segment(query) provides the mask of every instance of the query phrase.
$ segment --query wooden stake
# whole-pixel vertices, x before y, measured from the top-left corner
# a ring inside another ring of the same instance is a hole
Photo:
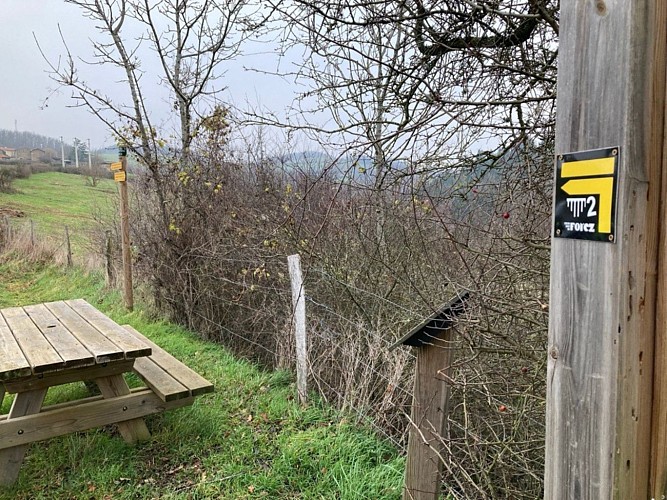
[[[616,227],[613,244],[555,237],[552,241],[551,294],[548,349],[547,420],[545,475],[545,498],[556,500],[582,498],[629,499],[660,498],[659,489],[649,492],[653,383],[658,238],[665,221],[660,219],[660,203],[666,201],[661,188],[662,169],[667,17],[664,2],[641,0],[596,1],[564,0],[561,7],[556,154],[620,146]],[[654,476],[664,473],[664,463],[652,472]]]
[[[72,255],[70,237],[68,227],[66,224],[65,229],[66,240],[67,254],[67,267],[72,267],[73,263],[72,259]]]
[[[107,286],[113,286],[114,282],[113,263],[112,240],[112,234],[110,230],[106,230],[105,235],[106,236],[105,243],[106,282]]]
[[[129,217],[129,206],[127,182],[127,176],[124,181],[119,181],[120,201],[121,229],[122,251],[124,277],[123,284],[124,300],[126,308],[131,312],[133,309],[133,295],[132,272],[130,240]],[[126,155],[121,155],[120,159],[123,165],[122,169],[123,173],[127,171],[127,159]]]
[[[305,294],[300,262],[300,256],[296,254],[288,257],[288,266],[291,282],[293,309],[293,321],[295,336],[297,361],[296,359],[297,371],[297,389],[300,401],[303,405],[307,403],[307,351],[306,328],[306,317]]]

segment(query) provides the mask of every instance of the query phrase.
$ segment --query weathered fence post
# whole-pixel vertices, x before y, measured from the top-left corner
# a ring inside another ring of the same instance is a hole
[[[127,150],[124,146],[119,149],[119,162],[112,163],[111,168],[114,172],[114,180],[119,183],[120,201],[121,233],[122,256],[123,266],[123,293],[125,306],[129,311],[133,311],[133,288],[132,269],[130,239],[129,216],[129,205],[127,181]]]
[[[33,247],[35,246],[34,227],[34,222],[31,218],[30,220],[30,237],[31,247]]]
[[[561,3],[556,146],[557,160],[551,266],[551,295],[548,346],[545,499],[664,499],[666,436],[652,431],[652,411],[663,420],[653,424],[665,429],[665,407],[658,411],[655,404],[664,404],[664,383],[654,397],[654,347],[657,360],[664,359],[664,329],[656,335],[656,291],[659,240],[665,238],[663,205],[665,200],[663,164],[664,147],[665,63],[667,56],[667,3],[648,0],[565,0]]]
[[[302,275],[299,254],[288,256],[288,266],[291,283],[293,310],[293,330],[295,334],[296,349],[297,381],[297,389],[300,402],[303,404],[307,403],[307,376],[308,372],[307,363],[306,318],[305,292]]]
[[[67,267],[72,267],[73,264],[71,246],[70,237],[68,227],[69,226],[65,225],[66,246],[67,252]]]
[[[106,282],[107,286],[113,286],[114,282],[113,258],[112,245],[112,234],[110,230],[105,230],[105,260],[106,278]]]
[[[403,500],[438,500],[441,487],[441,477],[444,458],[442,452],[449,404],[451,368],[453,362],[452,341],[452,327],[456,317],[462,313],[469,292],[461,292],[453,299],[395,343],[390,349],[403,345],[415,346],[417,351],[412,408],[403,496]]]

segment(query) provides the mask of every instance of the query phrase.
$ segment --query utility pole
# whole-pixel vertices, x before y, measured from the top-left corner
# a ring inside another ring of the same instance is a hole
[[[667,285],[667,242],[664,226],[667,197],[667,174],[663,160],[666,151],[664,134],[667,45],[667,3],[650,0],[565,0],[561,2],[556,131],[556,162],[547,371],[545,498],[549,500],[580,499],[664,499],[667,494],[667,367]]]
[[[61,166],[63,169],[64,171],[65,166],[64,149],[64,145],[63,136],[60,137],[61,147]]]

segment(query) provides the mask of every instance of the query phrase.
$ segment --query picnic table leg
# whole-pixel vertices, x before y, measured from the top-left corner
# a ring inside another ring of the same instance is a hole
[[[141,441],[149,440],[151,436],[146,424],[142,418],[138,418],[117,423],[119,431],[126,442],[132,444]],[[131,392],[123,376],[119,374],[95,379],[102,395],[106,399],[129,394]]]
[[[3,383],[1,386],[0,384],[0,407],[1,407],[4,400],[5,392],[5,388]]]
[[[13,447],[0,450],[0,485],[10,486],[17,480],[20,468],[29,445],[20,445]],[[8,416],[8,420],[14,418],[37,413],[40,412],[47,389],[45,388],[19,393],[17,394],[14,400]],[[4,385],[2,391],[4,396]]]

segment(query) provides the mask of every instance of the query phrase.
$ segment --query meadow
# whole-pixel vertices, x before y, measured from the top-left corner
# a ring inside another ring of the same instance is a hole
[[[400,497],[404,460],[392,445],[378,438],[373,432],[314,397],[306,407],[298,403],[292,374],[284,371],[269,371],[233,357],[225,348],[204,340],[195,333],[159,319],[148,303],[138,300],[132,313],[124,310],[119,292],[106,286],[101,273],[63,267],[10,249],[0,255],[0,307],[83,297],[120,324],[130,324],[216,384],[216,393],[198,398],[194,405],[146,419],[153,437],[149,442],[133,447],[126,445],[113,428],[104,428],[57,438],[31,446],[16,486],[0,492],[0,499],[69,498],[131,499],[144,498],[286,498],[391,499]],[[95,220],[91,213],[106,204],[115,191],[112,183],[103,181],[96,189],[85,185],[83,177],[47,172],[16,183],[17,194],[0,194],[0,207],[23,211],[46,232],[56,233],[66,222],[77,221],[72,227],[86,231],[94,228]],[[83,384],[69,384],[48,392],[47,404],[82,395]],[[7,413],[12,398],[6,396],[1,413]]]

